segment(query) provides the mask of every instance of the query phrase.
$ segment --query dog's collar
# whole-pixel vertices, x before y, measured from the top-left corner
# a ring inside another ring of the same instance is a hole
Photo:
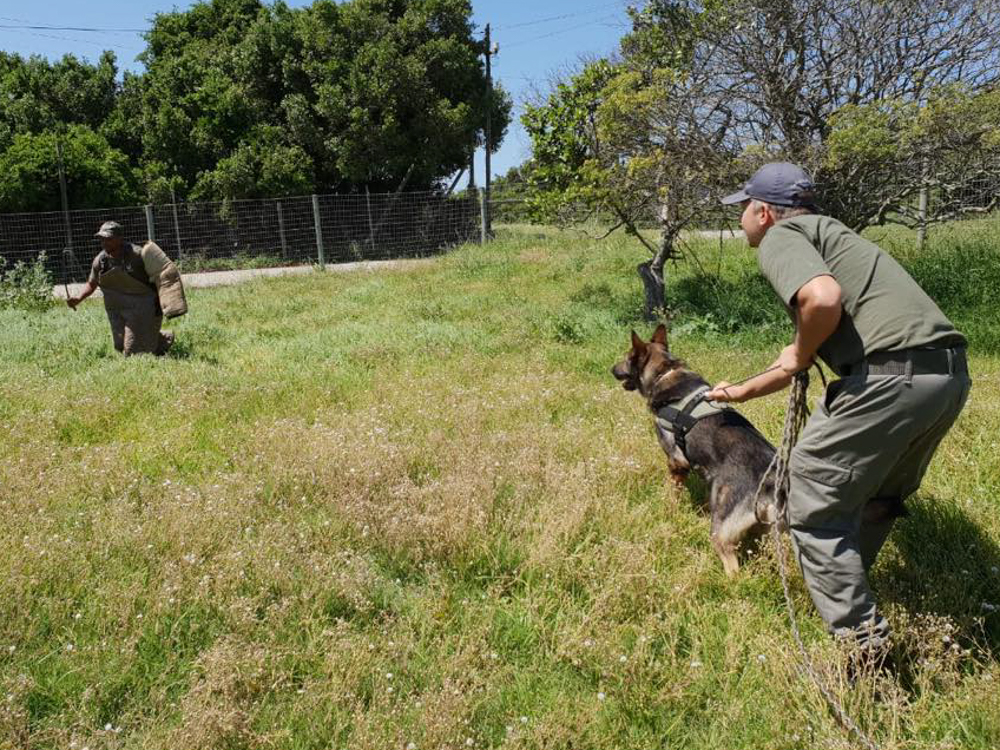
[[[682,453],[686,453],[686,435],[701,419],[721,412],[729,407],[725,405],[719,406],[709,401],[705,400],[704,395],[711,389],[707,384],[699,387],[683,398],[675,405],[668,405],[662,406],[656,410],[656,422],[659,427],[673,434],[675,443]]]

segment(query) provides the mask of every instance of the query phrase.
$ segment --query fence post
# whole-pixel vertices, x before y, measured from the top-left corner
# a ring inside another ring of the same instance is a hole
[[[171,194],[172,208],[175,230],[175,235],[177,246],[178,260],[179,262],[183,260],[183,254],[176,199],[174,189],[171,185]]]
[[[318,255],[318,264],[321,270],[325,268],[324,250],[318,196],[312,193],[312,200],[317,249]]]
[[[373,253],[374,253],[374,226],[372,216],[370,197],[370,193],[368,185],[366,183],[366,191],[365,195],[366,199],[367,210],[369,229],[369,243]]]
[[[148,237],[148,241],[155,242],[155,227],[153,211],[153,204],[145,204],[145,212],[147,227]]]
[[[479,188],[478,191],[480,211],[481,233],[481,245],[485,245],[487,241],[487,234],[488,230],[487,225],[487,210],[485,192],[485,188]]]
[[[282,257],[287,260],[288,254],[283,215],[282,205],[281,201],[276,201],[276,208],[279,234],[282,252]]]
[[[917,244],[918,250],[923,250],[926,237],[926,227],[928,200],[928,189],[926,183],[921,188],[919,195],[918,210]]]

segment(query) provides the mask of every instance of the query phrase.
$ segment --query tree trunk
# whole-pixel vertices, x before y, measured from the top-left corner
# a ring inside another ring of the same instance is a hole
[[[664,319],[666,310],[664,268],[666,261],[675,257],[674,246],[674,239],[676,235],[676,230],[672,231],[669,222],[670,215],[667,206],[662,206],[661,211],[661,237],[659,246],[653,258],[648,261],[637,266],[637,270],[644,286],[645,298],[644,318],[650,322]]]
[[[412,162],[399,185],[390,198],[388,204],[383,211],[375,227],[371,232],[373,246],[376,237],[380,234],[381,230],[398,199],[406,186],[415,168],[415,162]]]
[[[665,307],[665,293],[662,272],[662,262],[659,269],[654,270],[654,265],[656,258],[637,265],[637,270],[644,287],[645,296],[644,319],[650,322],[659,320]]]

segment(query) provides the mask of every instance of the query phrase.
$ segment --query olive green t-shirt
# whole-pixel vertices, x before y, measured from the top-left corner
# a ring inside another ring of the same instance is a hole
[[[891,351],[910,348],[939,348],[963,345],[967,342],[937,306],[894,258],[835,219],[825,216],[811,214],[781,220],[768,230],[758,249],[758,260],[761,271],[790,311],[797,291],[810,280],[820,275],[831,275],[841,287],[844,311],[837,328],[819,349],[818,354],[836,372],[876,351]]]

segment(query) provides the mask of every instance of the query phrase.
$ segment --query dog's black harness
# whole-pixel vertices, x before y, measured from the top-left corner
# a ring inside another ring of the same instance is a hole
[[[686,396],[675,406],[666,405],[659,407],[656,411],[656,423],[662,429],[673,434],[675,443],[680,451],[686,456],[686,435],[703,418],[717,414],[729,408],[728,406],[718,406],[703,398],[711,388],[705,384]]]

